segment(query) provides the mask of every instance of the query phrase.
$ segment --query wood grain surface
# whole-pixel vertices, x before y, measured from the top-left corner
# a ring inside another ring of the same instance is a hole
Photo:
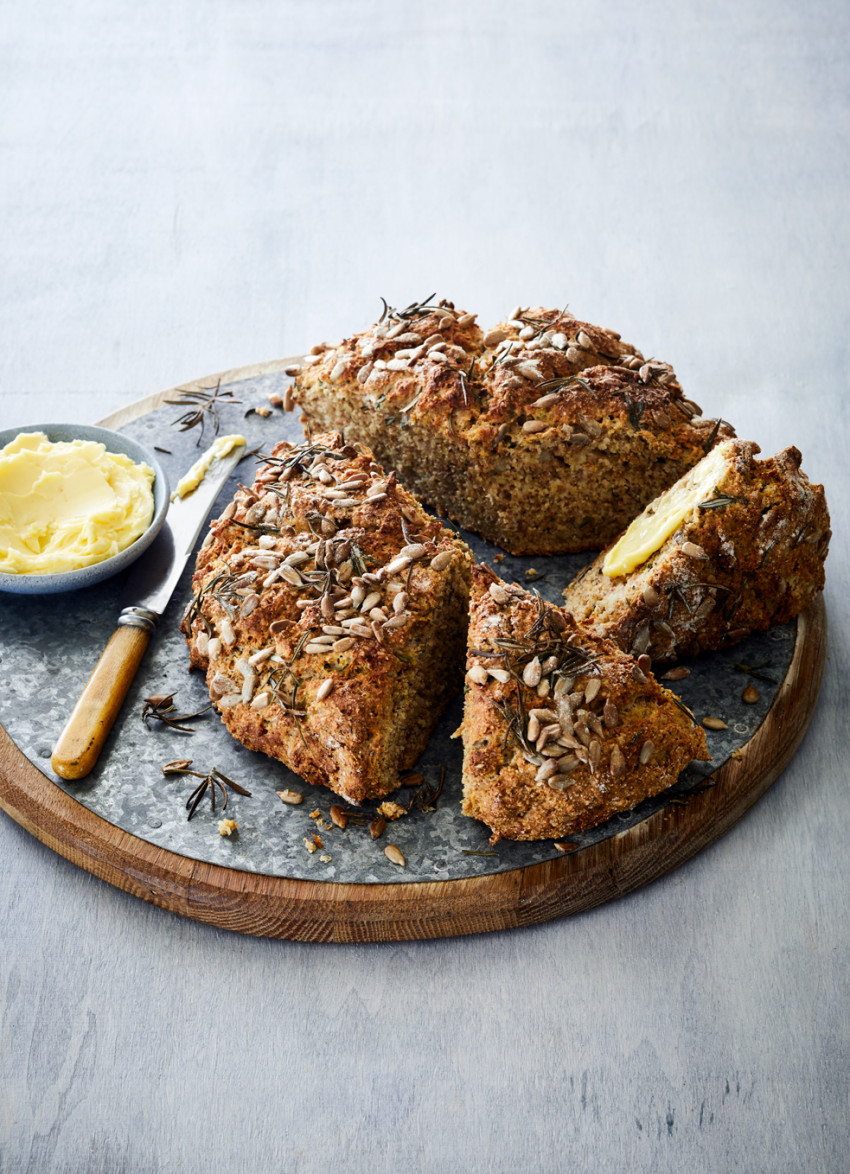
[[[584,911],[650,882],[685,861],[732,827],[768,788],[790,760],[808,728],[818,697],[826,650],[826,611],[821,597],[799,618],[796,644],[787,675],[766,718],[742,751],[712,774],[713,785],[606,840],[558,859],[489,876],[428,883],[362,884],[319,883],[250,873],[192,860],[157,847],[118,828],[82,806],[38,771],[0,728],[0,806],[41,841],[101,879],[168,910],[223,928],[251,935],[307,941],[393,941],[459,935],[512,928]]]
[[[140,901],[52,851],[11,818],[0,815],[0,1163],[1,1174],[329,1174],[561,1174],[802,1174],[846,1174],[850,1149],[850,886],[847,681],[850,677],[847,263],[850,252],[850,8],[837,0],[644,1],[436,0],[422,6],[336,0],[241,0],[240,4],[32,0],[3,8],[1,72],[0,427],[60,419],[88,423],[184,378],[347,337],[381,313],[380,294],[398,306],[436,290],[492,322],[518,303],[564,306],[673,364],[687,394],[770,454],[794,443],[812,480],[824,483],[834,522],[825,595],[830,630],[821,696],[805,740],[764,799],[719,840],[655,882],[588,912],[512,931],[414,942],[315,945],[228,933]]]

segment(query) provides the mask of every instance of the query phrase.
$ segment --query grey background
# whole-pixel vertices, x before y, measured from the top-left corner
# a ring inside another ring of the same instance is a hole
[[[839,3],[434,3],[416,8],[374,2],[36,2],[3,10],[0,82],[0,427],[51,417],[90,422],[135,397],[217,370],[284,355],[370,322],[381,295],[401,303],[438,290],[488,320],[521,301],[563,304],[673,363],[689,394],[770,452],[796,443],[812,479],[825,482],[836,532],[828,565],[830,652],[820,704],[802,751],[754,811],[720,842],[651,887],[583,916],[519,932],[403,946],[321,947],[240,939],[144,906],[55,856],[7,818],[0,819],[3,993],[0,1080],[0,1170],[25,1171],[357,1170],[845,1171],[849,1152],[846,714],[847,457],[848,9]]]

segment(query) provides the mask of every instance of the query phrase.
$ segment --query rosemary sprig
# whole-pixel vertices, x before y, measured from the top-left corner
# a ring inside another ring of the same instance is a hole
[[[756,665],[747,665],[743,663],[735,663],[734,668],[738,671],[745,673],[755,678],[776,685],[776,679],[760,671],[765,668],[772,667],[772,660],[768,660]]]
[[[217,792],[222,798],[222,810],[227,808],[228,794],[227,788],[243,796],[251,797],[251,792],[227,777],[214,766],[207,772],[196,771],[175,762],[162,769],[165,774],[187,774],[202,780],[192,792],[186,802],[186,808],[188,812],[187,821],[192,818],[205,794],[210,794],[211,810],[215,813]]]
[[[695,726],[699,725],[693,713],[675,694],[671,692],[670,697],[682,712],[686,714],[693,724]]]
[[[546,394],[563,389],[573,384],[577,384],[589,391],[593,391],[587,380],[578,375],[568,375],[545,380],[536,385],[535,391]]]
[[[412,798],[408,807],[408,811],[413,807],[414,803],[419,811],[425,813],[433,812],[436,808],[437,801],[443,790],[446,772],[445,764],[441,764],[439,780],[437,784],[431,784],[426,781],[418,788]]]
[[[720,428],[724,422],[721,418],[716,419],[713,427],[707,439],[702,446],[703,451],[706,455],[712,447],[717,436]],[[672,400],[675,406],[679,406],[676,400]]]
[[[441,307],[437,305],[430,305],[431,301],[436,295],[436,291],[419,302],[413,302],[403,309],[399,310],[389,305],[385,298],[380,297],[383,307],[382,313],[378,321],[378,325],[386,319],[392,321],[403,321],[411,323],[416,320],[425,317],[430,313],[438,311]]]
[[[174,693],[167,695],[154,695],[145,699],[142,708],[141,717],[147,729],[151,729],[151,721],[156,720],[170,728],[191,734],[196,731],[180,723],[196,719],[204,714],[212,707],[211,703],[196,713],[178,713],[173,703]]]
[[[642,418],[645,408],[645,403],[641,403],[635,404],[630,394],[626,392],[624,397],[628,412],[630,422],[633,429],[636,432],[640,430]]]
[[[733,504],[747,504],[747,499],[736,495],[722,493],[717,486],[714,486],[714,497],[698,503],[698,508],[703,510],[724,508]]]
[[[220,431],[220,421],[218,410],[221,405],[221,401],[225,400],[230,404],[238,404],[242,401],[235,400],[231,390],[221,390],[221,379],[214,389],[180,390],[182,398],[166,401],[166,403],[177,406],[185,406],[189,409],[171,423],[183,432],[199,427],[200,431],[196,445],[200,447],[208,418],[212,423],[215,437]]]

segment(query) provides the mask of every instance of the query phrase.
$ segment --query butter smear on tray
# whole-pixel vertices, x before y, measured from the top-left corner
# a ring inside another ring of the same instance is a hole
[[[0,572],[11,574],[52,574],[89,566],[118,554],[148,530],[154,511],[154,471],[145,463],[136,464],[125,454],[107,452],[104,444],[92,441],[50,442],[44,432],[22,433],[0,450]]]
[[[246,445],[246,439],[240,435],[228,435],[217,439],[202,455],[178,483],[176,488],[171,497],[172,501],[186,497],[195,490],[204,478],[214,460],[223,458],[240,445]]]

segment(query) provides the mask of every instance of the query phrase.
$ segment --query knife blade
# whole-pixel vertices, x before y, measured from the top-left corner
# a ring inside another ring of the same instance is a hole
[[[240,445],[225,457],[215,460],[200,485],[188,496],[176,499],[170,504],[162,530],[148,550],[134,566],[121,601],[123,605],[116,628],[55,745],[51,759],[52,768],[62,779],[73,780],[84,778],[93,768],[117,716],[150,640],[178,582],[215,500],[233,470],[244,455],[244,445]]]

